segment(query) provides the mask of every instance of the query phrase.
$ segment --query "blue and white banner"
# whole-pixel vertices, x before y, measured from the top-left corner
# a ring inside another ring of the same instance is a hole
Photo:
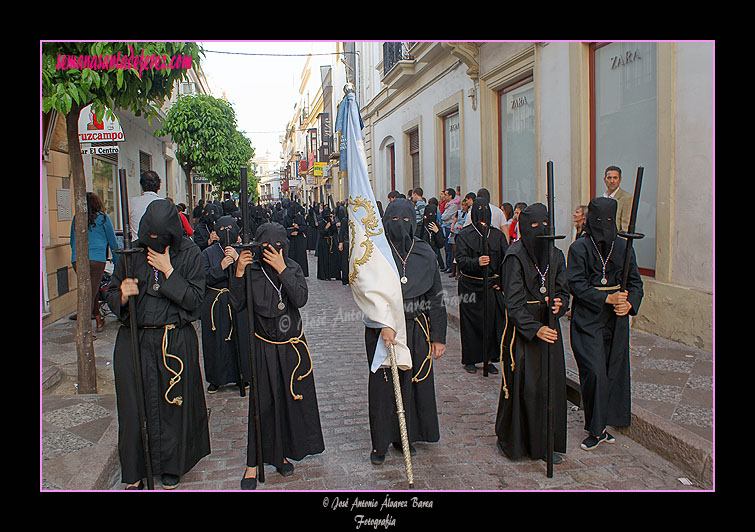
[[[348,93],[339,107],[339,118],[336,123],[346,140],[346,160],[348,176],[349,204],[349,281],[354,299],[364,316],[363,320],[368,327],[376,328],[389,327],[396,331],[396,344],[394,348],[398,367],[403,370],[412,369],[411,355],[407,343],[402,291],[398,270],[389,247],[368,174],[362,134],[362,122],[353,93]],[[381,367],[389,367],[388,351],[383,340],[379,339],[371,369],[374,373]]]

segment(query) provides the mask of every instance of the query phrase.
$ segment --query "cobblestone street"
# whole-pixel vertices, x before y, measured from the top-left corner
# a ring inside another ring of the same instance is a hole
[[[627,437],[617,434],[615,445],[602,445],[589,453],[578,448],[584,436],[582,411],[569,403],[567,451],[564,462],[554,466],[553,478],[547,478],[545,462],[526,459],[512,461],[500,455],[495,445],[494,424],[500,386],[500,375],[467,374],[460,364],[459,332],[449,326],[446,354],[435,363],[436,392],[441,431],[441,440],[436,444],[417,443],[417,455],[412,459],[416,489],[425,490],[681,490],[699,488],[684,485],[679,479],[687,476],[675,466]],[[295,462],[295,473],[285,479],[268,465],[265,484],[258,484],[257,490],[402,490],[407,488],[403,458],[398,451],[391,449],[383,466],[373,466],[368,459],[371,447],[367,410],[367,360],[364,351],[364,327],[349,288],[338,281],[323,281],[316,278],[316,259],[310,255],[309,299],[302,311],[304,330],[311,351],[325,447],[324,453]],[[237,490],[245,465],[248,397],[241,398],[236,387],[228,386],[206,397],[209,410],[212,452],[181,479],[179,490]]]

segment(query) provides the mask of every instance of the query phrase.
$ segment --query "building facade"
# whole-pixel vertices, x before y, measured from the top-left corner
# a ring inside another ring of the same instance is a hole
[[[256,155],[252,160],[252,164],[254,171],[254,175],[259,178],[258,185],[258,196],[261,203],[264,204],[280,201],[283,197],[281,192],[283,160],[280,156],[274,158],[268,149],[264,155]]]
[[[295,105],[292,119],[286,124],[286,132],[282,140],[287,187],[283,192],[285,196],[299,200],[301,204],[327,203],[331,197],[336,202],[347,198],[346,179],[338,169],[338,136],[334,131],[337,108],[343,96],[342,89],[346,82],[346,64],[342,57],[350,55],[343,52],[349,45],[343,42],[322,43],[322,49],[332,53],[328,55],[311,55],[302,69],[298,100]]]
[[[565,255],[571,242],[573,210],[605,192],[603,177],[607,165],[622,167],[622,188],[632,194],[638,167],[645,168],[636,230],[646,236],[634,243],[645,286],[645,299],[633,327],[702,348],[713,348],[713,225],[705,222],[713,211],[713,138],[714,42],[464,42],[360,42],[355,44],[360,60],[355,86],[362,114],[369,171],[377,199],[386,202],[390,189],[405,193],[419,185],[427,199],[452,186],[463,194],[486,187],[493,203],[546,202],[546,162],[553,161],[556,231],[569,237],[557,242]]]
[[[114,110],[118,124],[123,133],[123,141],[98,144],[112,148],[82,155],[87,191],[96,193],[103,201],[118,236],[123,228],[119,194],[118,169],[126,169],[128,191],[131,197],[141,194],[139,181],[142,171],[151,170],[157,172],[162,182],[158,196],[171,198],[176,203],[186,203],[190,214],[192,206],[188,204],[187,184],[184,173],[175,157],[175,147],[169,137],[156,137],[155,132],[161,128],[161,119],[180,94],[209,93],[207,82],[201,70],[188,69],[188,80],[177,85],[172,96],[162,106],[160,116],[149,124],[147,120],[122,109]],[[71,249],[70,236],[74,213],[72,188],[65,118],[54,111],[42,116],[42,149],[40,169],[40,197],[42,232],[41,267],[42,284],[41,289],[43,326],[76,311],[76,275],[71,264]],[[204,197],[203,184],[192,184],[195,198]],[[87,149],[87,144],[82,142],[82,149]]]

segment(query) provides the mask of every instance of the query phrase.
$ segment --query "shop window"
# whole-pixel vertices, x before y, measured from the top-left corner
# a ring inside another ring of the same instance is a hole
[[[499,129],[500,139],[499,152],[500,180],[499,185],[501,202],[507,202],[513,205],[520,201],[529,204],[537,202],[537,189],[535,120],[534,84],[532,76],[509,85],[499,92]]]
[[[419,160],[420,150],[418,128],[409,133],[409,152],[411,160],[412,182],[412,190],[421,186],[421,181]]]
[[[120,218],[120,209],[118,204],[116,195],[117,185],[117,164],[105,158],[97,156],[92,158],[92,180],[93,190],[100,198],[103,202],[105,207],[105,212],[109,217],[115,228],[121,227]]]
[[[638,166],[644,166],[642,188],[635,231],[646,235],[633,243],[641,273],[652,277],[655,273],[656,247],[657,162],[657,65],[656,44],[651,42],[623,42],[590,45],[591,87],[591,145],[592,159],[591,178],[592,196],[602,196],[606,189],[603,180],[605,169],[612,165],[620,167],[622,171],[621,189],[633,195]]]
[[[140,174],[146,171],[152,170],[152,155],[141,151],[139,151]]]
[[[443,138],[444,160],[444,189],[453,188],[454,190],[460,185],[461,177],[461,170],[460,161],[461,157],[460,140],[460,116],[458,111],[443,117]]]
[[[390,175],[391,191],[396,190],[395,169],[395,144],[391,144],[387,146],[389,157],[389,167]]]

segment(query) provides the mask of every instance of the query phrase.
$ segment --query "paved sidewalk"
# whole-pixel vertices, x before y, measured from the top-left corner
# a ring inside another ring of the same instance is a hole
[[[615,432],[616,444],[600,446],[589,454],[578,447],[584,436],[582,411],[569,404],[567,450],[563,463],[554,466],[554,478],[546,478],[544,461],[510,460],[500,455],[495,446],[494,424],[501,376],[469,375],[461,367],[459,339],[453,305],[449,307],[447,354],[435,363],[435,380],[441,430],[440,443],[416,445],[417,455],[412,458],[416,488],[426,490],[711,490],[710,464],[701,476],[696,474],[707,433],[712,438],[712,416],[703,404],[710,388],[712,356],[647,335],[632,333],[634,418],[632,430]],[[295,463],[295,474],[284,479],[271,467],[266,468],[266,480],[257,490],[402,490],[406,488],[403,460],[399,452],[391,450],[384,465],[376,467],[369,462],[370,440],[367,413],[367,364],[361,318],[348,287],[337,281],[316,280],[316,260],[310,255],[309,301],[302,311],[305,333],[311,350],[326,451]],[[40,486],[42,490],[122,490],[117,453],[117,426],[111,367],[112,347],[118,325],[111,314],[104,331],[96,334],[95,346],[100,394],[75,396],[76,351],[74,342],[75,322],[64,318],[45,328],[42,334],[42,380],[54,394],[42,396],[40,427],[41,445]],[[237,388],[230,386],[206,397],[210,423],[212,452],[183,477],[178,490],[238,490],[245,463],[248,397],[240,398]],[[687,446],[687,462],[658,452],[649,436]],[[455,294],[455,282],[444,275],[444,284],[450,296]],[[686,378],[669,381],[681,368]]]

